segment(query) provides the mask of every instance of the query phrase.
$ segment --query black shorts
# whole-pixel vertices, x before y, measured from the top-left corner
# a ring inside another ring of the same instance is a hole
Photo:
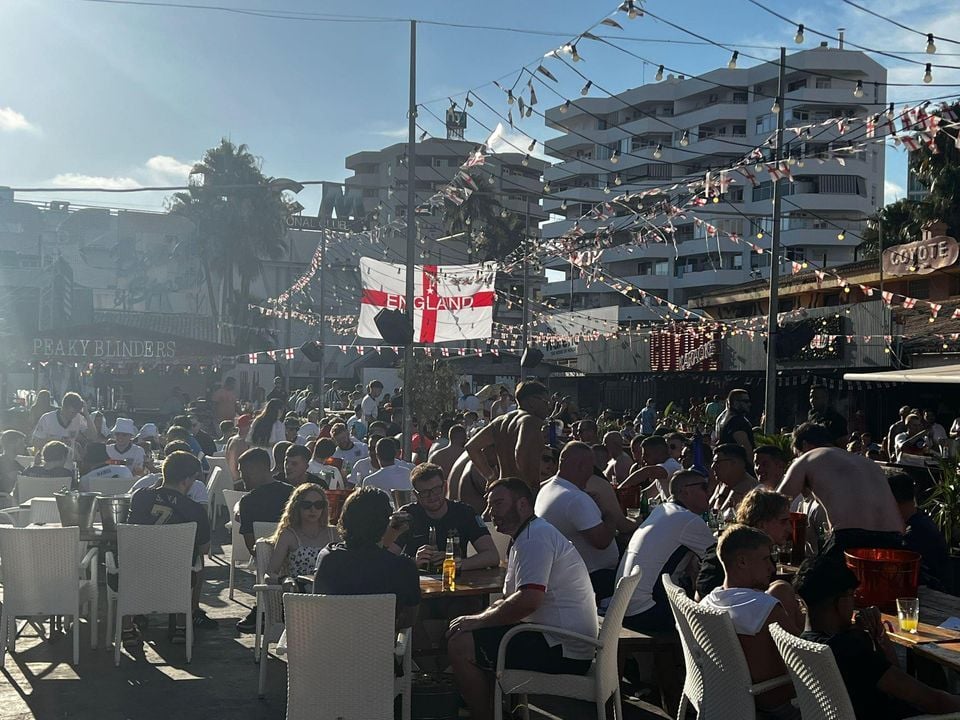
[[[657,632],[676,632],[675,620],[667,601],[658,602],[651,608],[635,615],[624,617],[623,626],[636,632],[647,634]]]
[[[504,665],[509,669],[526,670],[554,674],[584,675],[590,668],[592,660],[569,659],[563,656],[561,643],[551,647],[540,632],[522,632],[511,638],[508,645]],[[507,625],[483,628],[472,631],[475,648],[476,661],[479,667],[489,670],[495,670],[499,646],[504,635],[516,625]]]
[[[857,548],[890,549],[903,549],[903,537],[901,533],[893,531],[873,531],[856,528],[846,528],[832,531],[827,538],[821,551],[822,555],[834,555],[841,558],[846,550]]]

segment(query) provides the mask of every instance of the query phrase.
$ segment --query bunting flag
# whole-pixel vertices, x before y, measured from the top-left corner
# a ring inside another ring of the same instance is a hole
[[[258,354],[256,353],[250,353],[248,356],[248,360],[249,364],[258,364]]]
[[[295,356],[295,348],[288,348],[284,350],[285,359],[289,360],[293,360]]]

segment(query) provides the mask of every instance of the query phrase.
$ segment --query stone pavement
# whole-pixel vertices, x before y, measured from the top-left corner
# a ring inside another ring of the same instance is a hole
[[[251,575],[238,571],[235,600],[228,599],[228,566],[222,554],[212,560],[208,559],[203,603],[209,615],[220,622],[219,629],[196,631],[192,663],[186,663],[184,646],[171,644],[167,639],[166,618],[153,617],[142,644],[123,650],[119,669],[113,666],[113,650],[105,641],[106,593],[102,588],[99,648],[91,651],[87,623],[82,623],[80,664],[72,668],[72,635],[55,634],[52,641],[42,641],[31,626],[17,640],[17,652],[6,656],[0,688],[0,717],[4,720],[228,720],[279,720],[285,717],[286,670],[284,662],[270,657],[266,699],[257,699],[257,665],[253,662],[252,635],[239,635],[233,624],[246,614],[253,600]],[[530,713],[533,718],[571,720],[596,717],[592,705],[545,699],[535,703],[541,711]],[[634,701],[625,702],[625,714],[628,720],[668,717]],[[229,542],[224,548],[229,557]]]

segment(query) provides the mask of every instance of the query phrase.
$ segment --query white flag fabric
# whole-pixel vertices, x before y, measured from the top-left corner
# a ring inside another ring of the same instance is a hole
[[[416,265],[414,271],[414,343],[434,343],[474,339],[490,339],[492,328],[496,272],[495,263],[478,263],[466,265]],[[358,336],[362,338],[382,339],[374,320],[381,309],[405,310],[406,266],[362,257],[360,263],[363,291],[360,310]]]

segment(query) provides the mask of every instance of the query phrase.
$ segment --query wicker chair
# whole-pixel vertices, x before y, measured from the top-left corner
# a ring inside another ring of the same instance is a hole
[[[687,676],[677,718],[684,718],[688,702],[697,709],[698,716],[708,717],[712,720],[750,720],[756,717],[755,696],[790,683],[789,675],[784,675],[758,683],[753,683],[747,663],[730,617],[725,611],[697,604],[686,596],[681,589],[665,573],[662,578],[669,602],[679,628],[684,652]]]
[[[795,688],[803,718],[817,718],[821,720],[855,720],[855,713],[842,677],[832,652],[828,646],[799,638],[786,631],[776,623],[771,623],[770,633],[785,663]],[[958,720],[960,713],[949,714],[914,716],[910,720],[930,720],[934,718],[946,720]]]
[[[231,554],[228,585],[230,599],[234,599],[235,579],[235,571],[238,566],[248,568],[251,560],[251,556],[240,531],[240,526],[234,516],[234,511],[241,498],[247,493],[230,489],[223,489],[222,494],[230,518],[226,526],[231,532]]]
[[[106,554],[107,574],[119,573],[117,593],[108,588],[108,628],[113,622],[114,642],[114,663],[119,667],[121,650],[122,617],[128,615],[163,613],[183,613],[187,616],[186,629],[186,659],[189,663],[192,657],[193,625],[189,620],[191,616],[191,578],[193,552],[197,523],[184,523],[165,525],[118,524],[118,553],[122,561],[122,570],[118,568],[112,552]]]
[[[70,477],[59,477],[49,478],[18,475],[14,493],[17,505],[21,504],[35,497],[52,497],[65,487],[69,488],[72,481]]]
[[[225,489],[234,492],[234,484],[228,468],[218,466],[213,466],[207,482],[208,498],[208,510],[211,529],[215,527],[219,508],[223,499],[222,493]],[[229,522],[232,522],[233,505],[227,505],[227,511],[230,515]],[[214,543],[210,544],[209,558],[214,556]],[[207,457],[208,463],[212,459]]]
[[[56,498],[52,497],[38,497],[30,499],[29,520],[31,524],[59,524],[61,519]]]
[[[278,641],[283,632],[284,626],[282,610],[282,586],[278,584],[267,584],[264,579],[272,557],[273,545],[266,539],[257,539],[255,555],[257,584],[253,587],[256,594],[257,611],[255,631],[254,658],[259,665],[258,697],[264,697],[266,685],[266,678],[270,644]],[[285,648],[278,646],[275,651],[277,655],[285,654]]]
[[[14,528],[5,526],[0,528],[0,557],[3,566],[4,592],[2,615],[0,619],[0,667],[4,663],[8,640],[11,653],[15,651],[16,618],[27,616],[68,616],[73,618],[73,664],[79,663],[79,622],[82,603],[88,605],[91,649],[97,647],[98,588],[97,583],[97,548],[92,548],[82,558],[78,527],[58,528]]]
[[[287,720],[311,720],[337,717],[346,720],[393,720],[394,696],[402,695],[402,720],[409,720],[411,713],[411,648],[409,628],[398,635],[394,629],[395,595],[333,596],[289,593],[283,595],[286,629],[284,635],[288,665]],[[394,675],[394,657],[402,658],[403,676],[398,678]]]
[[[612,695],[614,699],[614,716],[616,720],[623,720],[617,654],[619,638],[625,611],[640,579],[639,569],[635,569],[631,575],[620,579],[605,616],[598,638],[584,636],[561,628],[529,623],[523,623],[507,632],[501,640],[497,656],[494,710],[496,720],[503,720],[503,694],[520,694],[525,718],[529,717],[527,706],[527,694],[552,695],[595,702],[598,720],[606,720],[606,704]],[[588,642],[598,649],[591,667],[585,675],[573,675],[551,674],[505,668],[505,655],[508,642],[514,635],[527,631],[543,631]]]

